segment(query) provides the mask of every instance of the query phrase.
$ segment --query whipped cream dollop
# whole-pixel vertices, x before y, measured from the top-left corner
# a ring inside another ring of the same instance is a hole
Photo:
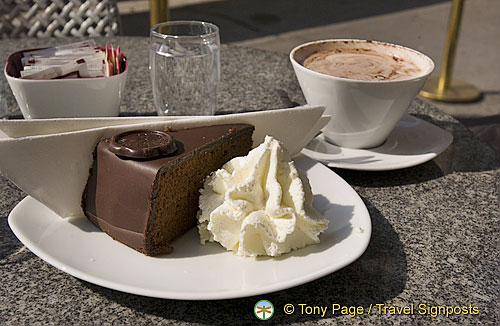
[[[265,141],[246,156],[233,159],[207,177],[202,188],[199,202],[198,227],[202,245],[207,241],[218,242],[228,250],[242,256],[257,256],[262,255],[277,256],[302,247],[319,242],[319,234],[328,228],[328,220],[322,217],[312,206],[313,196],[307,177],[298,172],[287,151],[279,141],[267,135]]]

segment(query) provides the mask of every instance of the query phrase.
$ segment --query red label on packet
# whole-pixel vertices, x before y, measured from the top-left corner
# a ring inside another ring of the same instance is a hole
[[[125,60],[119,48],[114,48],[113,46],[97,47],[94,40],[89,40],[40,50],[24,52],[22,60],[23,69],[21,72],[21,78],[26,79],[45,79],[68,78],[86,78],[112,76],[123,72],[122,66]]]
[[[104,47],[108,65],[107,70],[108,74],[105,76],[110,76],[118,74],[122,72],[123,72],[121,65],[123,61],[123,55],[121,52],[119,47],[116,48],[112,45]]]

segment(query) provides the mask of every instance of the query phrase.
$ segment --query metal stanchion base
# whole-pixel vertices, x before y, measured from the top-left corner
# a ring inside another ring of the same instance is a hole
[[[419,95],[423,97],[435,100],[447,102],[470,102],[479,99],[480,93],[478,89],[472,85],[461,81],[455,80],[451,80],[448,88],[443,91],[439,91],[438,88],[439,77],[433,77],[428,79],[422,90]]]

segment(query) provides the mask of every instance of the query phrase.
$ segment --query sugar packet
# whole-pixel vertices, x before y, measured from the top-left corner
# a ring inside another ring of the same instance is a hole
[[[67,78],[87,78],[111,76],[122,72],[122,65],[125,59],[119,48],[114,48],[113,46],[97,47],[94,40],[89,40],[38,50],[24,52],[21,61],[23,68],[21,72],[21,78],[26,79],[44,79]]]

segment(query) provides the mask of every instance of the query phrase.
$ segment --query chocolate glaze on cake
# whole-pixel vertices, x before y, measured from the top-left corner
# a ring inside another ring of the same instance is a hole
[[[206,176],[234,157],[245,155],[251,150],[253,126],[244,124],[232,124],[179,130],[165,132],[175,141],[175,152],[170,145],[155,143],[154,157],[141,158],[141,155],[129,157],[124,156],[122,151],[116,149],[116,143],[110,145],[111,139],[104,139],[99,142],[94,154],[94,162],[82,201],[82,206],[86,215],[95,225],[115,239],[139,251],[151,256],[169,253],[174,249],[169,244],[195,225],[196,215],[198,208],[199,191]],[[138,145],[122,140],[117,142],[132,152],[149,153],[151,148],[134,148]],[[163,152],[155,149],[164,145],[170,148]],[[121,139],[123,135],[115,135]],[[146,133],[142,130],[136,133]]]

